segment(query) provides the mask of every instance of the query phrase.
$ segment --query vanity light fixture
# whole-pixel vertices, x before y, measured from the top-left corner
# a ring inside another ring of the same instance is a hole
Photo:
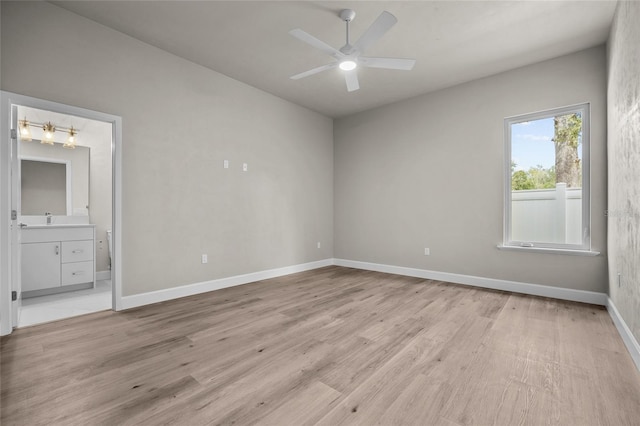
[[[68,136],[66,141],[63,145],[63,148],[71,149],[75,149],[76,145],[76,133],[77,133],[73,127],[74,126],[71,126],[68,132]]]
[[[27,142],[32,141],[32,137],[30,129],[30,125],[26,118],[26,116],[24,120],[19,120],[19,125],[20,139]]]
[[[54,143],[54,134],[56,130],[55,126],[50,122],[43,124],[43,137],[41,141],[42,144],[46,144],[53,145]]]
[[[58,127],[50,121],[43,123],[29,122],[25,116],[25,120],[19,120],[19,129],[20,139],[25,142],[32,141],[33,136],[29,127],[37,127],[43,129],[43,135],[41,139],[42,144],[54,145],[54,136],[57,131],[67,133],[67,138],[63,146],[64,148],[73,149],[77,146],[77,136],[78,132],[72,125],[70,128]]]

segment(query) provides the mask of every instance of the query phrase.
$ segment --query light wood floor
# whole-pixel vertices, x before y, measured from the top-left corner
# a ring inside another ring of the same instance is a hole
[[[339,425],[343,424],[478,425],[554,424],[559,425],[640,425],[640,377],[607,312],[599,307],[338,267],[326,268],[121,312],[105,312],[17,330],[1,342],[1,421],[3,425],[179,424]]]

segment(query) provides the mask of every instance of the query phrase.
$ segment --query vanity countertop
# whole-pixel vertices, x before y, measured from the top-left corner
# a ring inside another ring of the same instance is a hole
[[[70,228],[93,227],[97,226],[94,224],[52,224],[48,225],[44,224],[38,224],[36,225],[27,225],[26,227],[22,228],[23,230],[28,229],[49,229]]]
[[[21,237],[21,243],[26,244],[34,243],[55,242],[91,240],[95,238],[95,224],[59,224],[43,225],[39,224],[37,225],[32,225],[22,228]]]

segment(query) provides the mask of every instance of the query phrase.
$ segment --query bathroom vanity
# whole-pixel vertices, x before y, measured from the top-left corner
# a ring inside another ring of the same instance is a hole
[[[91,287],[95,286],[95,225],[87,224],[58,224],[54,225],[30,225],[22,229],[21,253],[22,257],[21,277],[23,297],[29,297]]]

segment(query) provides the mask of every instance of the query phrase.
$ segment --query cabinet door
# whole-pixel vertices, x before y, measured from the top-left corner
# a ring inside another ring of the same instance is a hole
[[[21,245],[22,253],[22,290],[27,291],[38,290],[61,286],[60,246],[60,242],[49,242],[47,243],[29,243]]]

